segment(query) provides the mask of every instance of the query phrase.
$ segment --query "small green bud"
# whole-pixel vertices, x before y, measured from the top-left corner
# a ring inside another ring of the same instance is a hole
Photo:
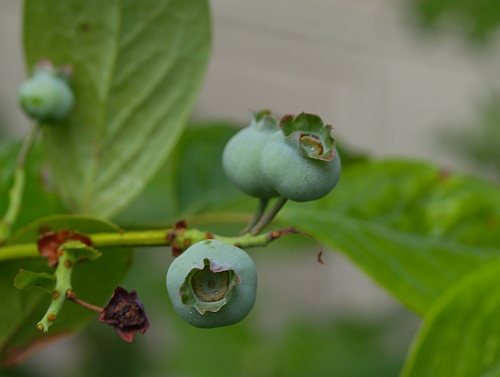
[[[68,76],[67,72],[63,69],[56,70],[49,61],[41,61],[35,68],[33,76],[31,77],[20,86],[18,95],[19,101],[21,106],[28,116],[41,122],[54,122],[62,119],[66,117],[72,109],[74,105],[74,95],[67,81]]]

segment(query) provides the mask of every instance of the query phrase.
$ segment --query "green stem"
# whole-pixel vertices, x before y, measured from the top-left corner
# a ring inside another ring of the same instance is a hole
[[[280,196],[275,203],[267,213],[261,217],[259,221],[251,228],[250,233],[252,235],[257,235],[271,222],[287,201],[286,197]]]
[[[25,164],[28,153],[36,137],[38,130],[38,126],[34,125],[26,137],[18,156],[16,166],[13,186],[11,188],[9,192],[9,201],[7,210],[0,222],[0,245],[10,236],[12,227],[16,220],[20,211],[25,182]]]
[[[124,246],[155,246],[170,245],[170,241],[167,240],[167,234],[173,230],[171,229],[163,229],[161,230],[124,231],[116,233],[101,233],[88,235],[92,241],[95,248],[99,249],[103,247]]]
[[[100,250],[111,247],[152,246],[171,246],[172,242],[181,247],[189,246],[199,241],[210,239],[216,239],[232,245],[244,248],[259,246],[265,246],[277,237],[271,233],[266,234],[254,235],[248,233],[240,236],[232,237],[221,236],[196,229],[186,229],[182,232],[175,235],[174,239],[168,237],[174,233],[174,229],[164,229],[162,230],[125,231],[114,233],[106,233],[86,234],[91,240],[95,249]],[[0,262],[25,258],[36,258],[41,257],[36,243],[26,243],[22,244],[8,245],[0,247]]]
[[[27,243],[23,244],[9,245],[0,247],[0,262],[12,260],[19,259],[31,258],[40,257],[39,251],[36,243]]]
[[[54,322],[62,307],[66,298],[67,292],[72,290],[71,279],[73,268],[75,262],[71,256],[71,253],[65,252],[63,251],[59,258],[58,264],[54,273],[56,279],[55,290],[52,294],[52,298],[51,303],[44,316],[41,321],[37,324],[37,328],[42,331],[47,332],[52,323]]]
[[[259,203],[257,209],[249,223],[238,233],[238,236],[245,234],[249,232],[253,226],[255,226],[264,213],[269,201],[269,199],[260,198]]]

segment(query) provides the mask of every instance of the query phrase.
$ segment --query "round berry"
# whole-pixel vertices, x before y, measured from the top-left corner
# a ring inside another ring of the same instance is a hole
[[[67,116],[73,107],[74,103],[74,95],[65,78],[58,75],[52,70],[39,70],[35,74],[20,86],[18,95],[20,104],[27,115],[36,120],[43,122],[52,122],[60,120]]]
[[[259,164],[261,152],[271,135],[278,130],[277,121],[270,115],[268,111],[262,111],[256,114],[252,114],[252,120],[249,126],[239,131],[229,140],[224,149],[223,153],[222,162],[223,168],[229,180],[241,190],[247,194],[256,197],[266,199],[279,196],[275,189],[269,185],[263,176],[260,170]]]
[[[182,319],[196,327],[209,328],[231,325],[237,323],[247,316],[255,303],[257,283],[257,275],[255,266],[249,255],[241,249],[217,240],[204,240],[191,246],[173,261],[168,270],[166,278],[167,290],[175,310]]]
[[[282,196],[288,199],[299,202],[309,201],[318,199],[326,195],[335,187],[339,180],[341,171],[341,161],[330,134],[331,126],[324,125],[320,118],[315,115],[302,113],[296,117],[286,116],[280,120],[281,131],[275,132],[262,151],[259,164],[261,172],[268,184],[272,187]]]

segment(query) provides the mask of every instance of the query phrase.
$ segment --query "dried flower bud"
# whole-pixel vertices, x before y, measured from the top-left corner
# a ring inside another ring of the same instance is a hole
[[[127,342],[131,342],[138,330],[143,334],[150,326],[143,304],[138,298],[136,292],[133,290],[128,292],[124,289],[118,286],[115,290],[113,295],[108,303],[104,308],[99,317],[99,321],[106,323],[114,327],[117,333]]]

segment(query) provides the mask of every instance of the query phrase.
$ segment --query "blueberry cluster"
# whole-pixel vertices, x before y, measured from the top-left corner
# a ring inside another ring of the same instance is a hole
[[[328,194],[336,185],[340,179],[341,164],[334,140],[331,135],[332,127],[324,124],[318,115],[303,113],[296,116],[286,115],[278,121],[265,110],[257,113],[252,113],[250,125],[236,133],[224,147],[222,163],[224,171],[232,182],[248,195],[259,198],[263,204],[247,230],[250,236],[258,234],[286,200],[301,202],[316,200]],[[170,266],[166,278],[167,289],[175,310],[181,318],[194,326],[208,328],[234,324],[243,319],[252,309],[256,298],[257,276],[255,265],[249,255],[242,249],[214,239],[209,239],[194,244],[177,257]],[[264,213],[267,201],[272,198],[279,198],[274,210]]]
[[[341,166],[340,158],[336,149],[334,140],[331,136],[331,126],[325,125],[319,116],[312,114],[302,113],[296,116],[286,115],[280,119],[279,123],[266,111],[253,114],[251,124],[234,135],[226,145],[223,154],[223,168],[229,179],[244,192],[252,196],[260,198],[269,198],[281,196],[294,201],[301,202],[319,199],[329,193],[336,185],[340,178]]]

